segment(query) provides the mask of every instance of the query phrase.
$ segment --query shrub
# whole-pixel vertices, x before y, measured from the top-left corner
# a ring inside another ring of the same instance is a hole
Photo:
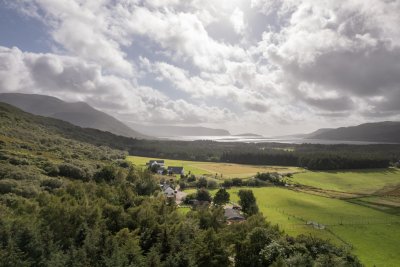
[[[128,168],[132,165],[127,161],[123,160],[117,160],[117,164],[121,167],[124,168]]]
[[[60,171],[58,166],[52,163],[48,162],[43,168],[44,172],[45,170],[46,175],[54,177],[59,175]]]
[[[0,151],[0,160],[6,160],[10,157],[2,151]]]
[[[188,182],[192,182],[196,181],[196,179],[195,175],[190,175],[187,179]]]
[[[212,180],[208,180],[207,183],[207,188],[212,189],[214,189],[218,187],[218,183],[216,181]]]
[[[48,178],[50,179],[46,179],[41,182],[40,186],[50,189],[56,189],[61,187],[63,183],[62,180],[54,178]]]
[[[114,166],[110,165],[106,165],[108,166],[105,166],[99,171],[95,173],[94,178],[96,182],[107,181],[105,182],[110,182],[115,180],[117,176],[117,170]]]
[[[233,178],[232,181],[232,186],[242,186],[242,179],[238,178]]]
[[[38,189],[36,186],[29,184],[25,184],[23,185],[18,185],[14,190],[13,188],[13,193],[14,193],[20,196],[28,198],[35,197],[38,193]]]
[[[211,202],[211,195],[210,195],[208,190],[204,189],[199,189],[198,191],[197,189],[197,194],[196,196],[197,200],[202,201],[207,201]]]
[[[85,179],[86,177],[86,173],[80,168],[74,165],[67,163],[63,163],[58,166],[60,175],[63,176],[75,179]]]
[[[25,180],[35,180],[39,178],[37,174],[36,173],[32,173],[29,169],[22,167],[16,167],[12,165],[6,164],[0,164],[0,179],[4,179]]]
[[[207,186],[207,182],[206,178],[202,177],[197,181],[197,187],[200,188],[206,188]]]
[[[228,179],[226,180],[224,180],[222,184],[222,185],[224,188],[228,188],[232,187],[233,183],[232,180]]]
[[[29,161],[27,159],[21,158],[23,159],[19,158],[11,157],[13,158],[9,158],[8,160],[10,164],[15,165],[29,165]]]
[[[13,192],[16,187],[17,187],[17,183],[16,181],[8,180],[0,180],[0,194],[5,194]]]
[[[195,199],[196,199],[197,195],[196,193],[191,193],[193,194],[188,194],[184,199],[184,201],[183,199],[184,204],[191,204],[191,201]]]

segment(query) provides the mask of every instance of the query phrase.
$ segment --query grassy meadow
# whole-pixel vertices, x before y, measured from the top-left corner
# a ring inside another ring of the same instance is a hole
[[[293,167],[269,166],[258,166],[239,164],[224,163],[206,162],[202,162],[179,160],[175,160],[165,159],[165,166],[183,166],[186,174],[190,171],[191,174],[197,175],[201,175],[220,179],[227,178],[248,178],[255,175],[258,172],[268,172],[289,173],[293,173],[303,171],[301,168]],[[129,156],[127,159],[132,162],[137,166],[141,166],[145,167],[147,162],[150,160],[156,159],[158,158],[141,157],[137,156]]]
[[[330,171],[326,172],[308,171],[300,173],[296,173],[293,177],[293,183],[296,183],[326,190],[330,190],[344,192],[360,194],[371,194],[383,189],[386,187],[390,187],[400,184],[400,169],[390,168],[389,169],[363,170],[341,171]]]
[[[379,263],[385,262],[385,266],[397,266],[400,262],[400,256],[398,253],[398,248],[400,237],[400,219],[398,216],[389,214],[384,212],[338,199],[334,199],[276,187],[265,187],[263,188],[252,188],[258,203],[260,210],[272,224],[278,224],[288,235],[309,234],[325,239],[328,239],[339,245],[351,247],[356,255],[368,266],[380,266]],[[324,230],[315,229],[305,224],[308,220],[327,226]],[[237,192],[241,189],[237,188],[233,188],[229,190],[232,201],[238,201]]]
[[[400,185],[400,171],[395,169],[387,169],[385,170],[370,170],[330,172],[317,172],[305,171],[297,173],[293,176],[293,182],[333,192],[347,192],[360,195],[349,199],[331,198],[328,194],[316,195],[312,191],[303,192],[290,188],[272,187],[250,188],[254,193],[261,211],[272,224],[278,224],[288,235],[310,234],[317,237],[330,240],[335,244],[347,247],[357,255],[366,266],[400,266],[400,256],[398,249],[400,242],[400,196],[386,195],[384,191]],[[242,188],[233,188],[228,190],[234,203],[238,201],[238,191]],[[324,225],[325,229],[320,230],[306,224],[309,220]],[[187,193],[194,193],[195,189],[190,189]],[[210,194],[214,194],[217,190],[212,190]]]

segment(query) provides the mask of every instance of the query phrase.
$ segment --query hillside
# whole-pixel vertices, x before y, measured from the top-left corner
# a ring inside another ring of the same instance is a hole
[[[143,133],[149,135],[160,137],[165,137],[188,136],[228,136],[230,135],[229,131],[222,129],[216,129],[204,127],[186,126],[181,126],[159,125],[150,125],[128,124],[136,129],[138,129]]]
[[[343,127],[335,129],[322,129],[307,136],[306,138],[309,139],[337,140],[350,141],[358,141],[381,142],[396,143],[400,143],[400,122],[396,122],[386,121],[388,122],[368,123],[362,124],[357,126],[347,127]]]
[[[314,138],[316,136],[323,134],[332,130],[334,129],[332,128],[323,128],[319,129],[313,132],[308,134],[304,134],[301,138],[305,138],[310,139]]]
[[[17,135],[24,139],[31,136],[30,132],[34,133],[41,132],[44,128],[49,134],[72,140],[88,143],[97,146],[106,146],[117,149],[125,150],[131,149],[137,145],[145,141],[123,136],[116,135],[112,133],[90,128],[84,128],[77,126],[65,121],[53,118],[35,115],[28,113],[8,104],[0,102],[0,133],[6,129],[8,130],[13,129],[7,134]],[[7,119],[13,118],[16,122],[21,122],[21,125],[9,125],[8,128],[4,128],[8,125]],[[39,134],[36,138],[40,138]]]
[[[49,96],[32,94],[6,93],[2,93],[0,96],[0,102],[4,102],[17,107],[27,112],[38,115],[55,118],[69,122],[75,125],[87,128],[92,128],[110,132],[118,135],[136,138],[149,138],[149,137],[132,129],[115,118],[105,113],[95,109],[86,103],[82,102],[71,103],[63,101],[57,98]]]
[[[137,168],[124,160],[127,153],[92,144],[108,138],[134,140],[91,129],[81,128],[60,120],[29,114],[7,104],[0,104],[0,266],[139,266],[209,266],[232,266],[232,258],[240,266],[246,266],[251,261],[260,262],[265,266],[282,262],[299,263],[299,253],[308,260],[309,265],[316,265],[326,259],[344,266],[361,266],[357,258],[347,250],[336,247],[326,241],[307,236],[291,237],[282,234],[277,227],[267,224],[262,214],[247,214],[247,220],[239,224],[227,225],[222,207],[194,209],[187,214],[160,193],[159,180],[148,171]],[[283,258],[278,254],[262,254],[262,248],[278,247],[288,251]],[[93,133],[90,143],[82,141]],[[177,181],[170,181],[174,188]]]

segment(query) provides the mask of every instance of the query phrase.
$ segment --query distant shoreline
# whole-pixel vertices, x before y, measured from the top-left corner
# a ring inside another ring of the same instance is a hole
[[[220,142],[228,142],[251,143],[275,143],[298,144],[311,144],[334,145],[338,144],[357,145],[362,145],[385,144],[399,144],[392,142],[380,142],[358,141],[329,140],[312,139],[292,138],[280,138],[255,136],[230,135],[232,136],[170,136],[160,137],[158,138],[166,140],[187,141],[191,141],[206,140]]]

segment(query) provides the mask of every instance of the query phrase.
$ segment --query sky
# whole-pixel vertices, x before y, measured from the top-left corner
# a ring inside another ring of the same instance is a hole
[[[368,122],[400,119],[400,0],[151,0],[0,0],[0,92],[15,92],[51,95],[67,101],[83,101],[123,121],[142,124],[193,125],[227,129],[234,133],[251,132],[271,136],[310,132],[320,128],[346,126]]]

